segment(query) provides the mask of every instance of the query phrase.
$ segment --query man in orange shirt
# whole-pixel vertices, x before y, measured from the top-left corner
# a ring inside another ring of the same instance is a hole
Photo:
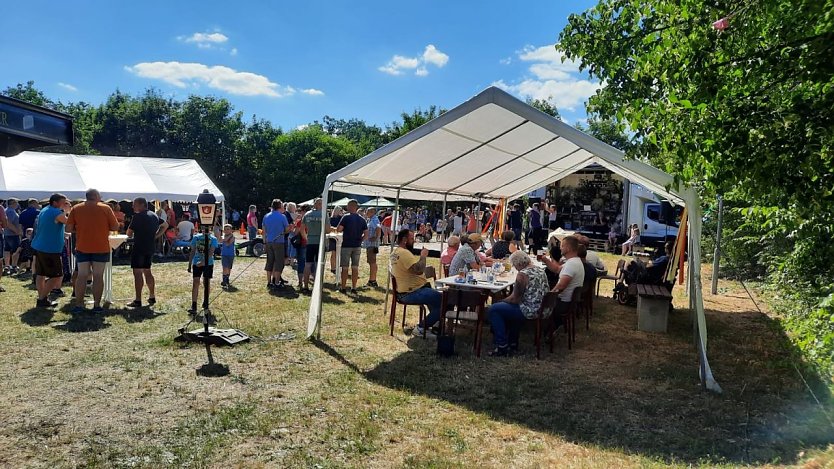
[[[110,253],[109,232],[118,230],[119,224],[111,208],[107,205],[101,202],[101,194],[95,189],[89,189],[86,193],[86,201],[74,207],[70,213],[66,226],[67,231],[76,234],[76,260],[78,267],[78,274],[75,285],[76,303],[73,313],[80,313],[85,311],[84,304],[84,295],[88,278],[92,273],[93,281],[94,313],[104,312],[101,302],[104,287],[103,276],[106,264],[109,260]]]

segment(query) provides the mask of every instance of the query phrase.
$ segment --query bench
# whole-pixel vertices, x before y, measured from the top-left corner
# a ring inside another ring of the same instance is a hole
[[[608,252],[608,244],[607,239],[597,239],[589,238],[589,249],[599,252]]]
[[[638,320],[638,330],[648,332],[666,332],[667,328],[669,307],[671,303],[672,297],[668,289],[662,286],[646,284],[637,284],[636,287],[638,298],[637,304]]]

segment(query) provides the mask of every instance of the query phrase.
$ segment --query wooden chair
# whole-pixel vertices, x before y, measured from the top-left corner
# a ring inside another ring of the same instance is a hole
[[[406,322],[406,318],[407,304],[401,302],[397,291],[397,282],[395,277],[391,274],[392,296],[392,300],[390,310],[389,322],[390,328],[390,335],[393,336],[394,325],[396,316],[396,308],[398,304],[403,305],[402,327],[405,328]],[[422,322],[426,316],[425,307],[424,305],[419,305],[419,321]],[[424,328],[423,338],[426,338],[426,328]]]
[[[602,280],[611,280],[616,283],[620,278],[621,274],[625,267],[625,259],[620,259],[617,264],[617,266],[614,275],[608,275],[608,274],[597,277],[596,288],[596,296],[600,296],[599,295],[600,284]]]
[[[450,265],[442,264],[441,265],[441,271],[443,278],[445,278],[449,276],[449,269]]]
[[[545,324],[545,314],[549,311],[552,313],[559,300],[558,294],[552,291],[545,294],[538,312],[536,316],[533,320],[535,321],[536,325],[534,341],[536,349],[536,358],[540,360],[541,338],[543,331],[543,327]],[[551,353],[552,351],[552,340],[551,342]],[[548,314],[548,319],[551,317]]]
[[[488,295],[481,291],[473,290],[463,290],[455,288],[449,288],[443,292],[443,297],[441,305],[440,332],[442,336],[446,325],[446,321],[452,314],[457,322],[456,327],[462,325],[461,321],[475,322],[474,328],[475,337],[473,349],[477,357],[480,357],[482,337],[482,331],[485,320],[485,306]],[[471,326],[462,326],[466,328]]]
[[[581,290],[580,304],[579,306],[578,313],[585,314],[586,330],[589,330],[589,320],[593,313],[593,298],[594,294],[593,289],[594,286],[592,282],[586,282],[583,286]]]
[[[581,288],[577,288],[573,291],[571,301],[566,309],[559,314],[568,340],[568,350],[572,349],[572,345],[575,340],[575,320],[581,299]],[[550,351],[552,354],[554,346],[556,330],[555,327],[551,333],[550,342]],[[554,308],[554,316],[556,312]]]

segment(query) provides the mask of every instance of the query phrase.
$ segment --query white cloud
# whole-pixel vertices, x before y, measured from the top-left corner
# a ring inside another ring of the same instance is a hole
[[[211,33],[199,33],[199,32],[184,38],[180,37],[184,42],[200,44],[219,44],[227,42],[229,38],[225,35],[221,33],[217,32]]]
[[[556,50],[555,45],[549,45],[540,47],[528,46],[517,52],[518,60],[530,63],[528,70],[532,76],[521,77],[518,81],[510,83],[500,80],[492,84],[507,91],[523,97],[546,100],[561,110],[574,111],[581,108],[588,98],[596,92],[601,85],[590,81],[580,73],[578,62],[571,60],[562,61],[564,57],[562,52]]]
[[[280,85],[271,81],[265,76],[249,72],[241,72],[225,66],[209,66],[198,63],[184,63],[183,62],[146,62],[124,67],[126,70],[140,77],[161,80],[174,86],[182,88],[204,84],[210,88],[236,95],[282,97],[293,95],[297,91],[293,87]]]
[[[315,96],[323,96],[325,93],[322,91],[317,89],[311,88],[307,89],[302,89],[301,92],[308,95]]]
[[[422,58],[425,63],[432,64],[436,66],[441,68],[446,65],[449,59],[448,55],[444,53],[439,51],[433,44],[426,45]]]
[[[429,74],[428,65],[432,65],[439,68],[445,67],[449,60],[449,56],[436,48],[432,43],[426,46],[422,55],[417,57],[408,57],[400,55],[395,55],[385,65],[378,67],[379,71],[395,76],[403,75],[407,71],[414,70],[414,75],[422,77]]]
[[[236,48],[232,48],[230,52],[231,57],[232,56],[236,56],[238,53],[238,49]]]
[[[507,58],[500,59],[499,62],[502,65],[508,65],[512,63],[512,57],[505,57]]]
[[[73,86],[73,85],[61,82],[59,82],[56,84],[60,87],[72,92],[76,92],[78,91],[77,87]]]

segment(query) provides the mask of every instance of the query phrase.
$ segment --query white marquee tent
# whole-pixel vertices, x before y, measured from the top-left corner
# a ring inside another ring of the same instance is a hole
[[[221,204],[225,197],[194,159],[181,159],[62,154],[27,151],[13,157],[0,157],[0,200],[10,197],[44,199],[56,192],[62,193],[71,199],[83,199],[88,188],[98,189],[104,199],[130,199],[143,196],[149,200],[193,201],[205,188],[213,193]]]
[[[700,268],[701,207],[697,193],[690,187],[677,187],[672,176],[643,162],[625,159],[622,152],[530,106],[495,87],[490,87],[469,100],[409,133],[328,176],[325,182],[322,197],[326,201],[329,191],[380,196],[399,199],[445,201],[480,199],[493,202],[502,198],[511,200],[595,163],[644,186],[675,203],[687,206],[689,214],[689,244],[688,295],[693,313],[701,380],[709,389],[720,393],[720,387],[714,379],[706,356],[707,332],[703,304]],[[308,338],[320,333],[322,314],[322,295],[325,243],[321,243],[314,289],[309,308]]]

